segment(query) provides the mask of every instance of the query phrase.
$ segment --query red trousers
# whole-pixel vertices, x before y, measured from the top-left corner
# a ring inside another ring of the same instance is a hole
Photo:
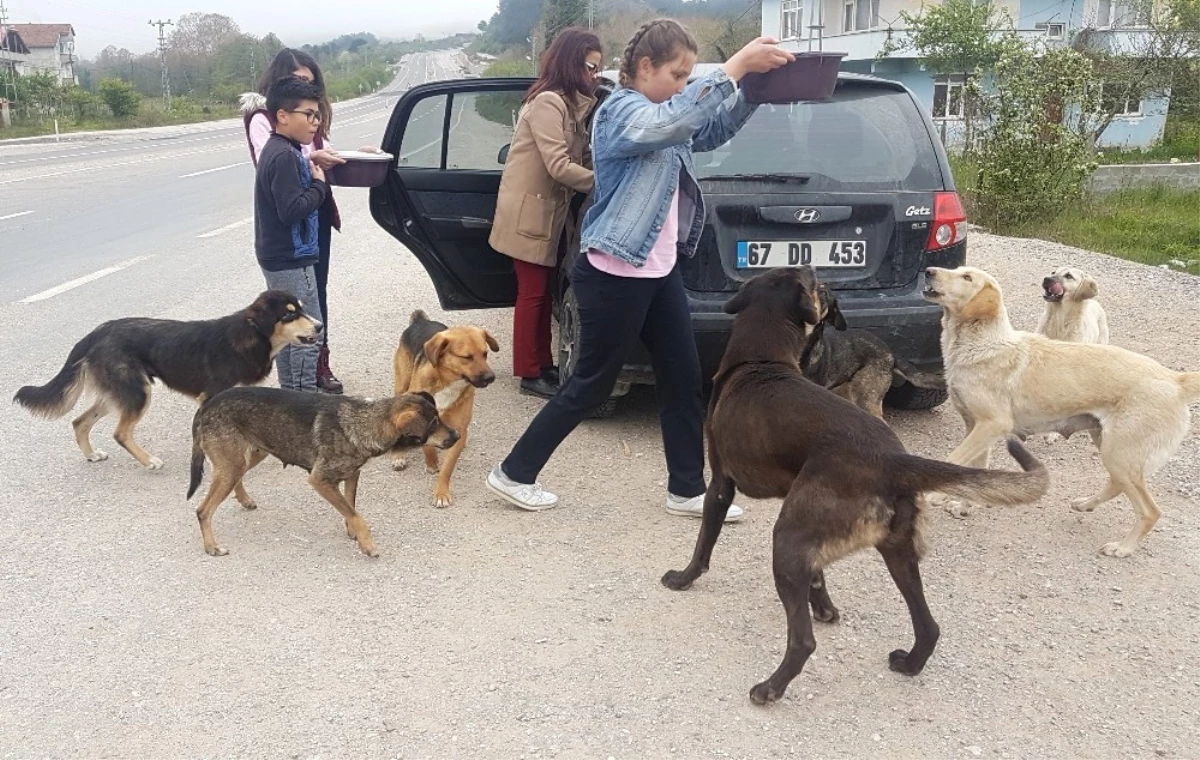
[[[531,379],[539,377],[543,368],[554,366],[551,350],[551,330],[552,304],[551,287],[556,269],[513,259],[518,289],[513,320],[513,374],[517,377]]]

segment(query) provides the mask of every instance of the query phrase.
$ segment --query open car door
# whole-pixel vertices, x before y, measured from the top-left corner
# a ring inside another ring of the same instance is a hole
[[[534,80],[530,78],[472,78],[424,84],[408,90],[395,105],[381,148],[396,157],[396,165],[385,182],[369,192],[372,218],[416,256],[433,281],[442,309],[449,310],[510,307],[516,302],[516,282],[511,259],[493,250],[488,243],[503,165],[523,95]]]

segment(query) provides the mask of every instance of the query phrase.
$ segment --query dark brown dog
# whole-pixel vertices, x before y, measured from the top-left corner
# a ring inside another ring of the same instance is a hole
[[[920,673],[940,634],[925,601],[917,564],[924,548],[920,528],[922,494],[932,491],[972,494],[974,499],[1000,505],[1029,503],[1041,497],[1049,487],[1046,470],[1016,440],[1009,440],[1009,451],[1026,472],[1016,473],[967,468],[909,455],[894,432],[882,421],[804,378],[797,362],[807,336],[817,321],[817,281],[810,267],[775,270],[747,281],[724,309],[737,317],[715,381],[706,424],[712,478],[705,499],[702,523],[692,560],[685,570],[667,572],[661,582],[676,591],[688,588],[707,568],[735,489],[753,498],[784,498],[774,530],[773,565],[776,587],[787,616],[788,641],[784,659],[772,676],[751,690],[750,699],[759,704],[779,699],[816,647],[808,605],[819,620],[832,621],[838,616],[825,588],[823,568],[853,551],[874,546],[881,554],[910,610],[916,638],[911,651],[894,650],[889,657],[892,670],[911,675]]]
[[[910,363],[895,355],[884,341],[868,330],[848,328],[835,296],[822,283],[817,289],[817,300],[819,321],[802,353],[800,364],[805,377],[855,404],[878,418],[883,419],[883,400],[895,380],[906,381],[919,388],[945,388],[945,381],[940,375],[920,371]]]
[[[322,329],[321,323],[306,314],[300,301],[286,292],[270,290],[262,292],[249,307],[219,319],[192,321],[139,318],[116,319],[100,325],[74,345],[61,371],[44,386],[22,386],[13,400],[43,417],[58,418],[72,409],[86,390],[94,392],[94,403],[72,423],[77,444],[88,461],[103,461],[109,455],[91,447],[90,432],[98,421],[114,409],[121,415],[113,438],[145,467],[156,471],[164,463],[144,450],[134,439],[132,432],[149,407],[152,383],[157,379],[169,388],[201,401],[233,386],[260,383],[271,371],[273,358],[288,344],[312,342]]]
[[[205,551],[214,557],[228,553],[216,543],[211,528],[211,515],[232,490],[242,507],[253,510],[257,506],[243,488],[242,477],[269,455],[310,472],[308,483],[344,517],[347,533],[367,556],[378,556],[370,529],[356,511],[356,495],[361,467],[370,459],[395,451],[427,444],[447,449],[458,439],[458,433],[439,419],[432,396],[423,393],[373,400],[269,388],[233,388],[213,397],[198,410],[193,421],[193,446],[189,500],[202,481],[205,455],[213,462],[213,475],[209,490],[197,510]]]

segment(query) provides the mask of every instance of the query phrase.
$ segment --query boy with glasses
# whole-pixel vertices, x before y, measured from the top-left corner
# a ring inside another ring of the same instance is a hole
[[[267,91],[267,110],[274,128],[258,159],[255,188],[255,252],[268,288],[286,291],[300,300],[306,313],[321,321],[315,267],[319,259],[318,212],[329,191],[323,170],[303,155],[301,147],[311,143],[320,126],[320,90],[313,84],[294,75],[278,79]],[[323,335],[319,334],[316,344],[286,346],[275,359],[281,388],[318,393],[317,366]]]

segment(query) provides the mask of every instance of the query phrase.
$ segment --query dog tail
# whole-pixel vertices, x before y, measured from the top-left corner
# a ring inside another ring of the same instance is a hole
[[[94,333],[79,341],[73,348],[58,374],[43,386],[23,386],[14,395],[13,400],[37,416],[54,419],[63,416],[75,406],[87,385],[87,376],[86,359],[95,341]]]
[[[937,491],[966,500],[1001,506],[1009,506],[1034,502],[1045,494],[1049,486],[1049,477],[1045,466],[1031,454],[1013,437],[1007,443],[1008,452],[1021,466],[1023,473],[965,467],[945,462],[903,454],[895,464],[897,484],[902,488],[918,492]]]
[[[916,387],[927,389],[945,389],[945,378],[941,373],[924,372],[918,369],[911,363],[897,356],[894,360],[893,373]]]
[[[1178,378],[1181,388],[1185,397],[1189,403],[1200,400],[1200,372],[1188,372],[1184,373],[1179,373]]]
[[[427,321],[429,316],[421,309],[415,309],[410,316],[410,324],[414,324],[420,321]]]
[[[205,455],[200,445],[199,424],[199,411],[193,421],[192,432],[193,441],[190,471],[190,481],[186,498],[190,500],[198,488],[203,478]]]

